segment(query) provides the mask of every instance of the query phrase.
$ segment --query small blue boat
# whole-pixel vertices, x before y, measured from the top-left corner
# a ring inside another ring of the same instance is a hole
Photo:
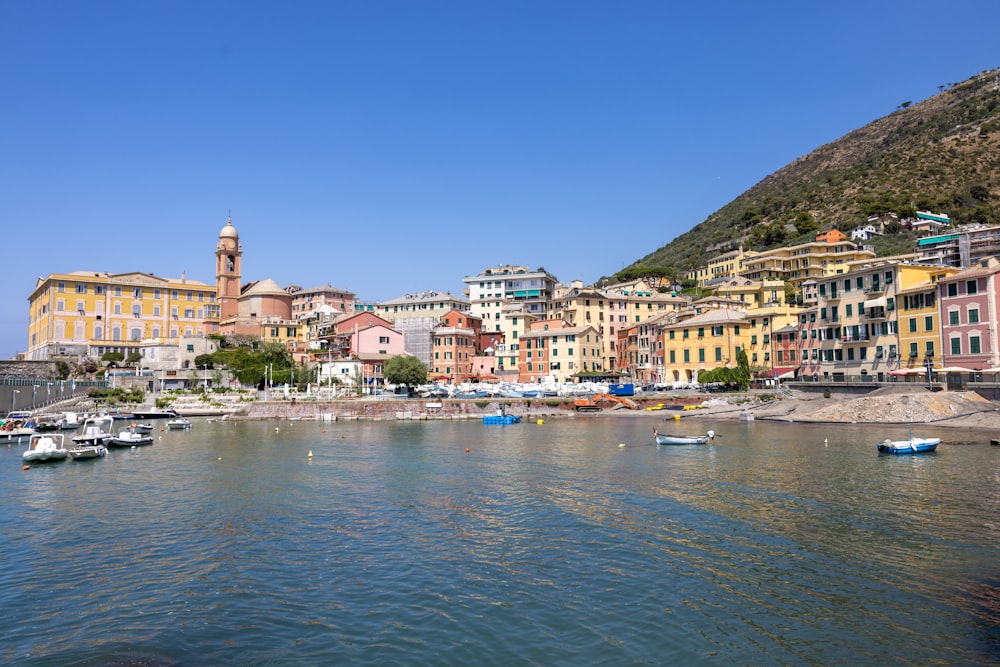
[[[915,438],[911,436],[909,440],[894,441],[887,439],[876,446],[879,453],[896,454],[917,454],[933,452],[941,442],[940,438]]]

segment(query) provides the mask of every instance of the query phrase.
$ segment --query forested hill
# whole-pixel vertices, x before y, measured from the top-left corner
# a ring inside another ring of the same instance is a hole
[[[747,249],[761,250],[813,240],[817,231],[834,227],[848,232],[872,214],[896,213],[903,220],[920,210],[947,213],[954,223],[1000,223],[1000,70],[994,70],[943,88],[937,95],[916,103],[904,103],[894,112],[817,149],[766,178],[689,231],[628,267],[667,267],[679,273],[705,264],[706,259],[742,245]],[[884,238],[875,247],[881,256],[899,251],[908,239]]]

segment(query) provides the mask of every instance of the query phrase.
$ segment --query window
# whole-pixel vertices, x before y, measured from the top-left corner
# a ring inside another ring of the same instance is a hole
[[[715,361],[720,362],[722,361],[722,348],[720,347],[716,347],[715,350]]]
[[[968,322],[971,324],[979,323],[979,314],[978,308],[970,308],[968,312]]]
[[[948,313],[949,317],[949,325],[959,325],[959,313],[957,310],[953,310]]]
[[[685,364],[690,363],[690,352],[688,349],[684,349],[686,350],[683,350],[683,360]]]
[[[933,326],[933,317],[929,315],[925,317],[925,332],[933,331],[934,327]]]
[[[971,280],[966,282],[966,288],[967,294],[972,295],[977,294],[977,280]]]
[[[957,296],[958,292],[957,283],[949,283],[947,287],[948,287],[948,296],[953,297]]]
[[[980,337],[977,335],[970,335],[969,340],[970,354],[981,354]]]
[[[934,341],[926,341],[925,346],[925,357],[934,357]]]
[[[699,362],[704,363],[705,361],[705,349],[703,348],[699,348],[698,353],[698,358]]]
[[[961,341],[959,337],[955,337],[950,340],[951,355],[957,355],[961,354]]]
[[[918,356],[918,342],[911,342],[909,345],[910,350],[909,357],[913,358]]]

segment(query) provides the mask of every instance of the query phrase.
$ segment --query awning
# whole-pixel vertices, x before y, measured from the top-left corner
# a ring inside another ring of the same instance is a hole
[[[782,379],[794,377],[796,368],[794,367],[783,367],[781,368],[776,368],[772,369],[771,374],[772,378]]]
[[[872,299],[863,301],[863,306],[866,310],[872,308],[885,307],[886,303],[886,298],[884,296]]]
[[[937,373],[970,373],[975,372],[971,369],[960,367],[955,366],[953,367],[945,367],[938,369],[932,369]]]
[[[894,370],[888,372],[889,375],[899,376],[912,375],[922,374],[925,372],[921,369],[911,368],[902,368]]]

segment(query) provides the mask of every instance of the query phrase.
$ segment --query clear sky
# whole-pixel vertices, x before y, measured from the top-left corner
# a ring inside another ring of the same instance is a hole
[[[39,276],[70,271],[142,272],[214,282],[214,247],[230,213],[244,246],[243,277],[313,287],[329,283],[373,302],[427,289],[462,294],[462,277],[504,263],[546,268],[561,281],[595,282],[662,246],[795,158],[947,85],[1000,65],[1000,3],[995,0],[794,2],[577,0],[143,1],[0,0],[0,222],[6,234],[0,329],[0,358],[27,349],[27,300]]]

